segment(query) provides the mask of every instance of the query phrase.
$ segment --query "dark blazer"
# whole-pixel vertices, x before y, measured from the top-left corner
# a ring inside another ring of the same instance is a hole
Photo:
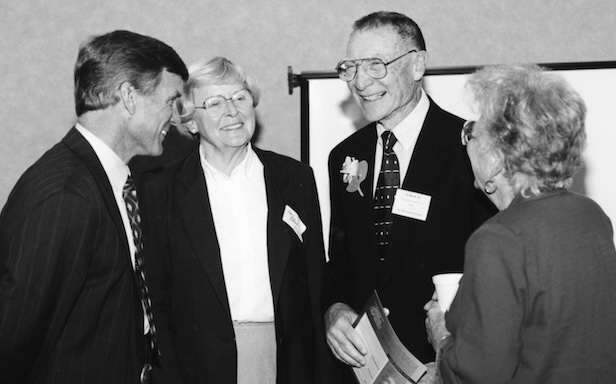
[[[162,322],[160,326],[163,371],[154,373],[158,382],[177,382],[178,369],[185,383],[235,383],[237,376],[236,344],[222,268],[220,252],[211,211],[207,188],[198,152],[194,150],[186,159],[167,168],[158,174],[145,174],[139,190],[147,217],[145,243],[148,257],[147,270],[150,283],[155,315]],[[317,372],[316,355],[319,350],[321,360],[326,354],[319,301],[325,260],[319,207],[313,173],[309,167],[289,158],[253,147],[264,167],[268,209],[267,238],[270,277],[274,303],[277,344],[277,383],[312,383]],[[307,227],[302,242],[291,228],[282,219],[286,204],[294,210]]]
[[[439,272],[463,270],[464,244],[474,229],[496,210],[473,185],[473,176],[465,150],[460,141],[462,120],[444,111],[430,99],[430,106],[401,188],[431,196],[431,201],[426,222],[394,214],[386,261],[380,266],[374,230],[373,208],[374,160],[377,141],[376,124],[372,123],[350,136],[332,150],[329,160],[331,203],[330,258],[327,268],[327,280],[323,304],[324,309],[336,302],[346,303],[359,312],[375,288],[384,306],[391,310],[389,319],[401,340],[409,350],[424,362],[434,361],[434,350],[428,342],[424,324],[425,316],[423,306],[431,297],[435,290],[430,277]],[[368,161],[368,174],[361,186],[364,198],[357,192],[347,192],[340,171],[346,156]]]
[[[62,141],[53,147],[25,172],[12,191],[0,217],[0,383],[137,383],[144,358],[143,315],[123,224],[108,179],[93,149],[74,127]]]

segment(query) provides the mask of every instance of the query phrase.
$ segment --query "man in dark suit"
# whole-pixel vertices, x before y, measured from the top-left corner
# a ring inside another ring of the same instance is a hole
[[[173,49],[156,39],[126,31],[116,31],[89,39],[81,46],[75,67],[75,94],[78,122],[63,139],[46,153],[22,175],[10,195],[0,217],[0,383],[129,383],[148,382],[149,363],[156,358],[155,324],[148,312],[147,283],[139,271],[143,269],[138,227],[132,220],[138,217],[124,200],[123,189],[131,173],[126,164],[135,155],[161,155],[164,136],[170,127],[175,100],[181,95],[182,86],[188,75],[185,65]]]
[[[342,362],[357,367],[364,365],[367,347],[352,325],[371,293],[376,289],[384,306],[390,310],[389,319],[404,345],[423,362],[434,360],[434,351],[427,341],[424,324],[425,314],[422,308],[435,291],[430,277],[440,272],[462,270],[464,245],[471,232],[493,212],[493,207],[475,190],[468,160],[460,141],[462,120],[438,107],[421,88],[428,58],[423,37],[416,23],[404,15],[391,12],[376,12],[356,21],[347,46],[347,59],[338,64],[339,77],[347,82],[352,95],[367,119],[373,122],[349,137],[332,150],[329,160],[331,203],[330,260],[327,267],[327,282],[324,294],[325,322],[328,343],[334,355]]]

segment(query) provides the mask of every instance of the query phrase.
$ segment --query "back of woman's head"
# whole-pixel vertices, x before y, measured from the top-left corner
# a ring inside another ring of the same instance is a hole
[[[536,65],[513,65],[509,66],[491,66],[483,68],[471,76],[467,84],[474,99],[474,105],[480,116],[481,126],[486,128],[490,149],[497,151],[502,156],[505,175],[517,192],[537,194],[558,188],[566,188],[570,186],[573,176],[582,163],[582,151],[586,140],[585,127],[586,106],[580,96],[565,80],[562,76],[550,72]]]

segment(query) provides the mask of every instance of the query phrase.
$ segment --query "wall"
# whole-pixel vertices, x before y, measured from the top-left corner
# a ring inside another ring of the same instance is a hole
[[[300,159],[299,91],[288,95],[287,67],[292,66],[294,72],[332,69],[345,52],[346,40],[353,21],[370,12],[383,9],[400,11],[414,18],[423,29],[432,66],[439,67],[515,62],[559,62],[616,60],[616,2],[609,0],[532,1],[528,0],[440,0],[366,0],[306,1],[274,0],[258,2],[247,0],[224,1],[198,0],[175,1],[107,0],[103,3],[89,0],[27,0],[23,2],[0,0],[0,115],[5,133],[0,142],[0,206],[4,203],[18,176],[46,150],[64,136],[75,120],[72,92],[72,71],[79,44],[88,36],[116,29],[127,29],[159,38],[174,47],[187,64],[212,55],[226,56],[257,76],[264,90],[258,110],[261,131],[256,145]]]

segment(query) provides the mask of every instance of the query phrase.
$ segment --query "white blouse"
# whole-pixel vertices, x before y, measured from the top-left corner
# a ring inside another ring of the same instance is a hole
[[[200,158],[206,181],[212,213],[219,245],[225,282],[232,319],[237,322],[269,322],[274,321],[273,299],[270,282],[267,245],[267,219],[268,209],[263,165],[249,144],[247,155],[236,167],[229,176],[215,169],[205,159],[202,146],[200,149]]]

